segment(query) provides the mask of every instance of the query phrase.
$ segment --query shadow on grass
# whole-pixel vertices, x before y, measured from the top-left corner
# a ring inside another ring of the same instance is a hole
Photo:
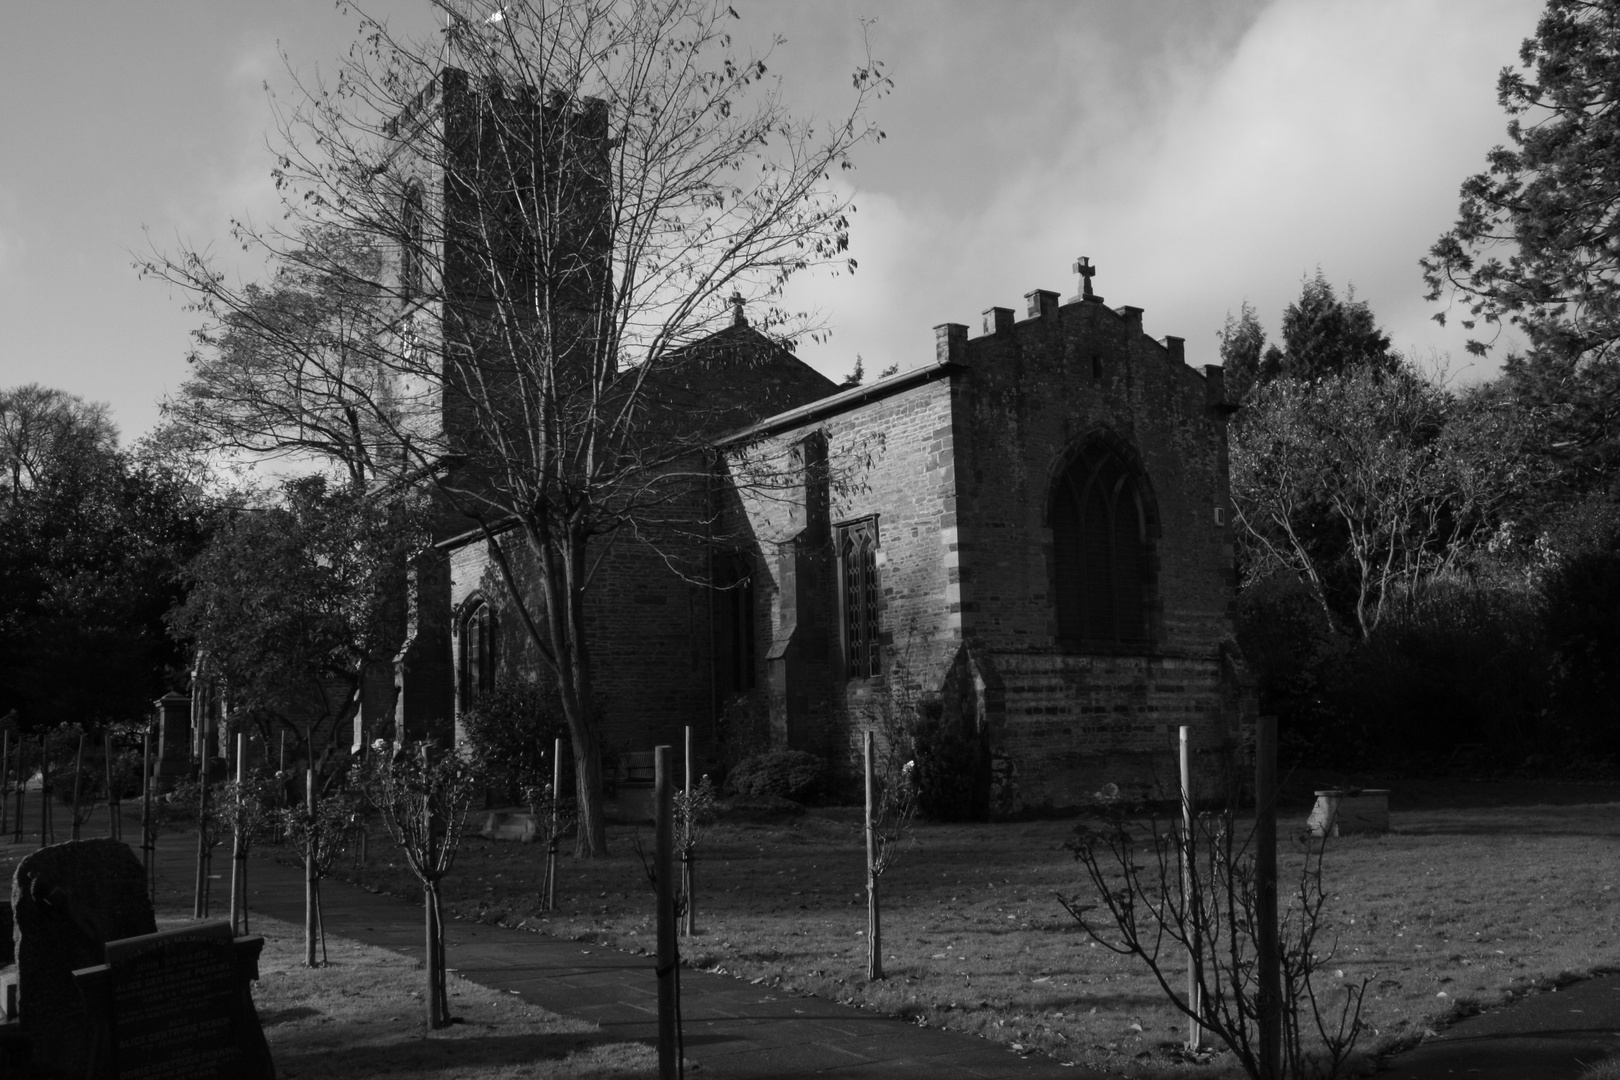
[[[271,1037],[272,1056],[279,1075],[304,1076],[341,1076],[349,1080],[398,1074],[431,1075],[439,1066],[458,1076],[480,1069],[531,1066],[544,1062],[558,1067],[541,1074],[602,1079],[648,1076],[644,1042],[574,1034],[504,1035],[486,1034],[473,1038],[440,1038],[424,1035],[386,1045],[368,1045],[362,1040],[343,1046],[319,1047],[279,1044]],[[575,1056],[582,1060],[564,1063]]]
[[[261,1009],[257,1010],[261,1026],[268,1028],[275,1025],[291,1022],[320,1015],[320,1010],[304,1006],[296,1006],[282,1009]]]

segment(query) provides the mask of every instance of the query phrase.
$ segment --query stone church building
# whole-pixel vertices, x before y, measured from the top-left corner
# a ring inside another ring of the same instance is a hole
[[[685,392],[736,404],[737,427],[713,439],[708,505],[694,510],[712,539],[678,574],[658,552],[622,542],[588,594],[593,670],[606,744],[622,752],[649,750],[693,727],[699,767],[711,767],[745,724],[758,742],[812,751],[847,773],[858,741],[885,698],[927,702],[983,749],[980,815],[1005,816],[1078,805],[1110,781],[1124,786],[1174,780],[1171,750],[1180,724],[1206,749],[1236,738],[1253,707],[1233,645],[1234,563],[1227,469],[1228,403],[1219,366],[1189,367],[1181,338],[1147,336],[1141,307],[1108,307],[1092,288],[1093,267],[1082,258],[1077,296],[1031,290],[1022,311],[992,306],[977,326],[938,325],[932,358],[885,357],[908,369],[870,384],[842,389],[751,327],[739,300],[731,326],[689,348],[672,369]],[[396,664],[400,730],[463,715],[495,678],[538,670],[518,619],[506,609],[485,540],[473,532],[446,536],[418,575],[411,635]],[[777,482],[763,488],[747,480],[752,462],[775,461]]]
[[[1142,308],[1105,306],[1083,268],[1083,290],[1066,301],[1046,289],[1027,293],[1025,312],[990,307],[975,331],[954,322],[937,326],[932,360],[869,385],[841,389],[739,321],[716,338],[770,352],[735,372],[728,388],[741,399],[785,395],[798,402],[734,433],[719,446],[788,461],[787,482],[762,492],[744,484],[718,490],[719,541],[706,584],[633,552],[617,557],[592,595],[594,669],[608,745],[627,752],[680,743],[683,726],[695,728],[700,762],[716,758],[723,716],[757,716],[773,745],[813,751],[846,768],[877,697],[894,694],[933,700],[988,749],[987,812],[999,816],[1075,805],[1110,781],[1127,786],[1173,779],[1170,753],[1179,725],[1192,725],[1204,747],[1235,737],[1251,705],[1232,644],[1235,586],[1227,472],[1227,401],[1220,367],[1190,368],[1180,338],[1146,336]],[[434,603],[449,631],[428,636],[450,655],[413,657],[428,678],[405,677],[405,709],[447,700],[458,715],[501,668],[520,669],[527,642],[502,607],[483,540],[462,536],[441,544],[446,567]]]

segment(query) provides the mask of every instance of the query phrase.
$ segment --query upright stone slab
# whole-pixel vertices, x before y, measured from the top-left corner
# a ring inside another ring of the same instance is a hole
[[[235,939],[227,922],[188,925],[158,933],[107,943],[105,964],[73,972],[84,995],[90,1022],[88,1080],[275,1080],[269,1050],[251,998],[249,983],[257,978],[257,962],[264,943],[261,937]]]
[[[12,904],[17,932],[18,1005],[20,1026],[33,1042],[35,1064],[56,1069],[71,1077],[85,1074],[89,1030],[83,1000],[71,972],[103,962],[106,942],[157,931],[140,861],[123,842],[104,838],[60,843],[30,854],[18,864],[12,886]]]

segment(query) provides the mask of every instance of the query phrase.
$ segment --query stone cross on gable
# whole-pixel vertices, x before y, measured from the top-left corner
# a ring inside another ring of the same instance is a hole
[[[1097,268],[1091,264],[1088,257],[1081,257],[1073,264],[1073,270],[1081,276],[1082,282],[1082,296],[1089,299],[1094,296],[1091,279],[1096,275]]]
[[[748,321],[744,312],[745,300],[738,290],[734,292],[730,298],[730,302],[733,308],[733,326],[748,326]]]

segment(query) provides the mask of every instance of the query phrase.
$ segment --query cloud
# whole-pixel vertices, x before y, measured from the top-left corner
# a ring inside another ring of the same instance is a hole
[[[1482,167],[1486,150],[1502,138],[1505,122],[1494,100],[1495,75],[1533,26],[1539,5],[1526,0],[1456,5],[1402,0],[1323,4],[1299,0],[1265,8],[1224,50],[1184,38],[1168,40],[1156,54],[1160,75],[1125,88],[1096,89],[1104,104],[1053,119],[1040,151],[980,156],[972,144],[955,147],[957,165],[983,173],[982,203],[971,211],[945,201],[859,194],[854,249],[868,279],[797,286],[818,293],[841,329],[831,347],[808,357],[824,367],[846,366],[860,350],[870,370],[897,359],[908,367],[932,356],[930,326],[942,321],[971,322],[989,305],[1022,308],[1022,294],[1037,287],[1074,291],[1069,264],[1084,253],[1102,267],[1096,286],[1113,303],[1145,307],[1149,333],[1185,336],[1191,363],[1215,362],[1215,332],[1246,297],[1275,331],[1283,308],[1318,265],[1341,290],[1352,282],[1400,347],[1462,354],[1460,335],[1439,331],[1423,298],[1416,261],[1453,218],[1461,179]]]

